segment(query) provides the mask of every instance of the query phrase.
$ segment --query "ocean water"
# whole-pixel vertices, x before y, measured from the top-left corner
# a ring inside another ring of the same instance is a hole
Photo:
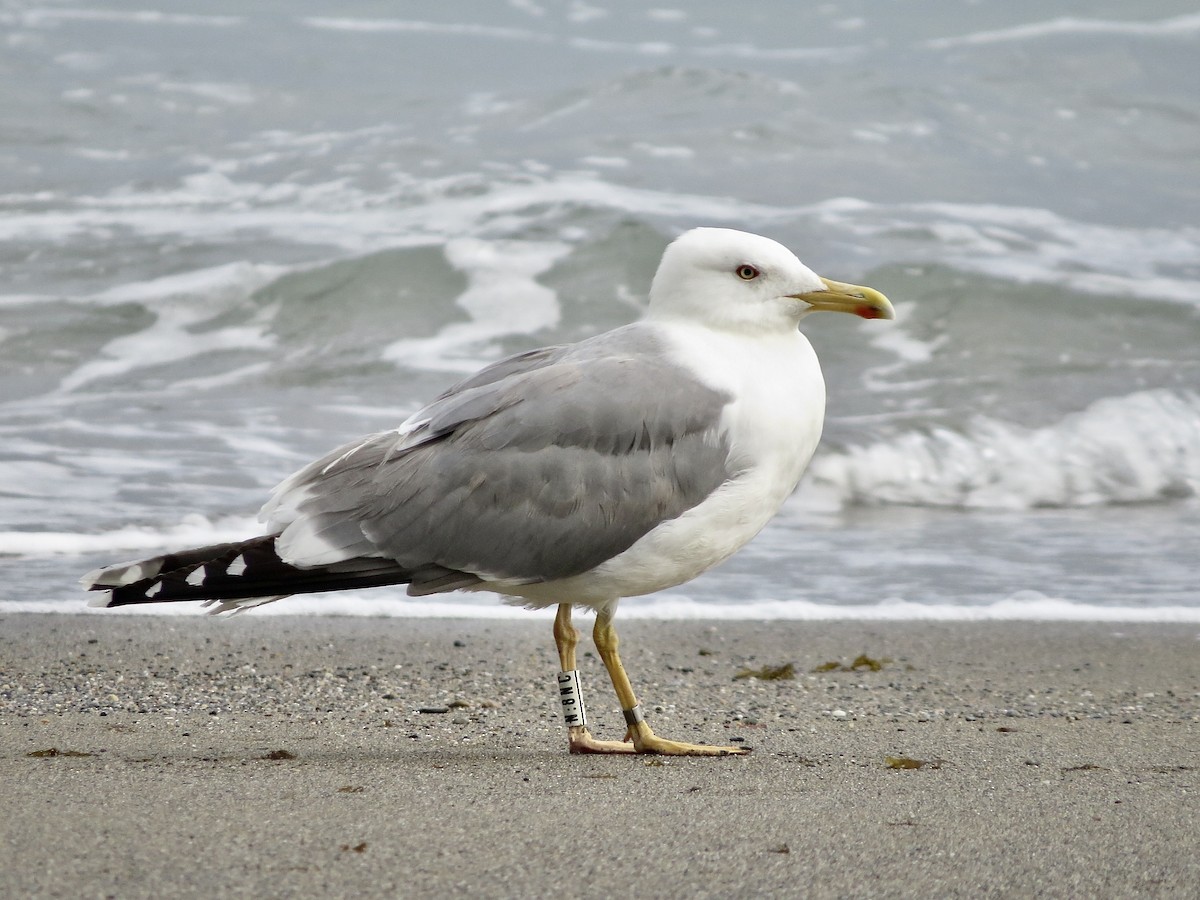
[[[0,610],[83,611],[77,577],[95,566],[169,548],[248,536],[268,489],[304,462],[359,434],[391,427],[450,381],[510,352],[585,336],[637,318],[661,248],[679,231],[705,223],[756,231],[781,240],[824,276],[877,286],[896,302],[894,324],[815,316],[804,323],[830,383],[827,435],[804,483],[777,520],[736,559],[676,591],[624,602],[622,615],[735,617],[1056,618],[1200,622],[1200,91],[1200,14],[1189,2],[1013,2],[673,4],[650,8],[611,0],[403,5],[360,2],[71,4],[0,0]],[[526,615],[479,594],[410,600],[390,590],[291,599],[255,614]]]

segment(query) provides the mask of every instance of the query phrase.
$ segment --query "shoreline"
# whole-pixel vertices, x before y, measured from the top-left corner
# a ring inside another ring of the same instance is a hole
[[[653,728],[667,738],[754,746],[750,756],[725,759],[569,756],[553,690],[557,661],[548,623],[539,621],[253,617],[140,617],[16,614],[0,616],[0,858],[11,896],[305,894],[543,896],[562,892],[599,897],[636,890],[656,896],[776,895],[897,897],[1006,895],[1079,896],[1192,896],[1200,890],[1200,630],[1194,624],[618,621],[625,663]],[[602,668],[585,639],[579,664],[596,736],[619,737],[622,719]],[[793,663],[795,678],[774,681],[734,677],[741,671]],[[848,668],[861,653],[880,668],[814,671],[832,662]]]

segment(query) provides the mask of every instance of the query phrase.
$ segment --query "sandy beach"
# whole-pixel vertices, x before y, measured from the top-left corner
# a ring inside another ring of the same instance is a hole
[[[1194,625],[626,622],[622,628],[624,657],[654,728],[668,737],[754,747],[746,758],[569,757],[554,695],[555,658],[548,622],[264,617],[10,615],[0,619],[0,895],[13,897],[310,896],[535,896],[1075,897],[1200,896],[1200,637]],[[592,654],[581,659],[586,701],[598,735],[619,736],[622,721],[599,661]],[[773,681],[737,675],[789,663],[795,676]]]

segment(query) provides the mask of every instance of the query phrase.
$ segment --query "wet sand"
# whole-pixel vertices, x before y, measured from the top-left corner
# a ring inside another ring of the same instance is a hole
[[[754,747],[750,756],[713,759],[568,756],[554,690],[556,660],[548,622],[375,619],[100,615],[8,615],[0,622],[0,896],[509,896],[1100,897],[1196,897],[1200,893],[1200,632],[1194,625],[626,622],[621,627],[623,656],[653,727],[670,738]],[[580,659],[589,713],[598,736],[619,738],[623,723],[599,661],[592,654]],[[778,681],[736,677],[739,672],[790,663],[795,675]]]

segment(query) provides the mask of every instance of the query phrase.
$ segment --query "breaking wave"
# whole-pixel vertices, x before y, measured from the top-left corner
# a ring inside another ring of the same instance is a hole
[[[941,428],[909,433],[868,445],[851,447],[816,459],[809,473],[812,487],[842,506],[894,504],[972,509],[1020,509],[1142,503],[1196,496],[1200,491],[1200,394],[1156,389],[1102,400],[1047,427],[1027,428],[980,416],[962,429]]]

